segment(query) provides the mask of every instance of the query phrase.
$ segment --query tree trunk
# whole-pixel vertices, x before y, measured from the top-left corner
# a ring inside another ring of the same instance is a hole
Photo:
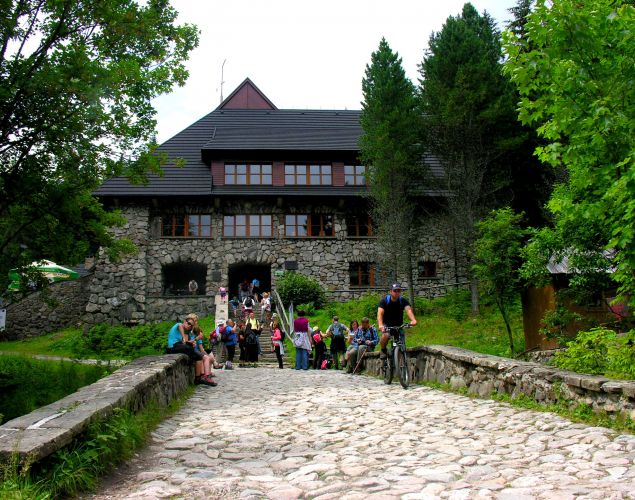
[[[408,287],[409,296],[411,305],[413,312],[416,312],[415,303],[414,277],[414,269],[412,258],[412,251],[410,239],[408,240],[407,259]]]
[[[472,278],[470,282],[471,300],[471,313],[475,316],[479,314],[480,307],[479,306],[479,297],[478,282],[476,278]]]
[[[502,304],[497,301],[497,304],[502,316],[507,330],[509,341],[511,356],[513,357],[515,353],[514,342],[511,327],[507,315],[506,311]]]

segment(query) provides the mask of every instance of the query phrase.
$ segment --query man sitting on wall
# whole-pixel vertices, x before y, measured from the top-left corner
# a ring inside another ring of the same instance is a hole
[[[374,326],[370,326],[370,321],[368,317],[364,317],[362,320],[361,325],[351,343],[352,347],[347,367],[347,372],[352,373],[357,367],[357,365],[367,351],[373,351],[379,341],[378,333]]]

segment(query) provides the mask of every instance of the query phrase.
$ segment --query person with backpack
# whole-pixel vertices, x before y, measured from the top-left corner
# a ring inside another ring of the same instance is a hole
[[[249,363],[253,363],[256,367],[258,360],[258,336],[256,332],[257,331],[252,328],[252,324],[248,321],[245,325],[245,330],[244,334],[245,342],[246,355],[245,360]]]
[[[239,299],[241,302],[247,297],[250,295],[250,283],[246,280],[244,280],[240,283],[238,291]]]
[[[380,341],[381,351],[380,358],[385,364],[387,357],[387,346],[390,336],[387,329],[389,327],[400,327],[403,323],[403,313],[405,311],[410,321],[411,326],[415,326],[417,321],[411,306],[407,299],[401,296],[402,288],[399,283],[393,283],[390,292],[386,297],[382,298],[378,306],[377,319],[378,328],[382,333]]]
[[[279,365],[279,369],[283,369],[284,343],[284,333],[280,327],[279,323],[278,318],[274,318],[271,325],[271,330],[273,333],[271,338],[274,351]]]
[[[233,318],[237,319],[238,315],[238,311],[241,304],[237,296],[234,296],[229,302],[230,307],[231,306],[232,310],[232,314]]]
[[[249,318],[250,315],[253,311],[254,303],[254,299],[250,296],[246,296],[243,300],[242,304],[243,306],[243,314],[245,318]]]
[[[230,318],[226,322],[225,330],[221,333],[221,341],[225,346],[227,353],[227,359],[225,363],[225,370],[233,370],[233,363],[235,352],[236,345],[238,344],[238,336],[235,330],[235,326],[234,322]]]
[[[256,336],[257,350],[258,355],[263,355],[262,350],[260,346],[260,336],[262,332],[262,325],[255,316],[255,313],[252,311],[249,315],[249,317],[246,322],[246,325],[249,325]]]
[[[326,338],[331,338],[330,349],[336,371],[340,369],[340,354],[344,354],[346,350],[346,346],[345,335],[350,335],[350,330],[343,324],[339,320],[338,316],[334,316],[332,324],[327,329],[325,333]]]
[[[325,358],[326,346],[324,340],[323,334],[320,330],[319,326],[314,326],[312,336],[315,349],[313,363],[313,369],[321,369],[322,362]]]

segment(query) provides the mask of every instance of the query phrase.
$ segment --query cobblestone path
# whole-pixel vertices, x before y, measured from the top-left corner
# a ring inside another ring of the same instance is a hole
[[[158,427],[149,446],[139,456],[109,477],[93,499],[136,498],[236,498],[403,499],[434,498],[467,499],[591,498],[606,499],[635,498],[635,436],[618,435],[611,430],[576,424],[551,414],[521,410],[491,401],[468,398],[417,386],[404,392],[398,384],[390,387],[375,379],[332,372],[307,372],[254,368],[218,373],[218,388],[200,387],[185,407]]]

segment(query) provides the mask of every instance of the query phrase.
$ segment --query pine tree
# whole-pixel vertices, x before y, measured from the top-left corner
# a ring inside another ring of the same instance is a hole
[[[408,282],[410,296],[414,300],[414,261],[416,239],[415,199],[417,190],[423,180],[424,170],[420,163],[419,141],[420,121],[417,110],[413,84],[406,77],[400,56],[392,51],[386,40],[382,38],[378,50],[371,55],[371,63],[367,65],[362,85],[364,100],[362,104],[361,123],[364,133],[360,140],[361,159],[368,168],[371,210],[379,243],[383,250],[384,261],[396,276],[406,275]]]
[[[431,35],[427,53],[420,67],[420,106],[423,114],[425,141],[429,148],[441,161],[445,174],[441,184],[451,195],[447,197],[448,212],[451,220],[456,248],[470,249],[475,238],[475,225],[497,201],[496,197],[510,181],[497,162],[503,154],[517,146],[519,139],[509,132],[517,122],[513,88],[502,73],[500,37],[493,20],[486,12],[481,16],[471,4],[465,3],[461,15],[447,19],[441,31]],[[471,278],[473,313],[478,312],[478,289],[476,279]],[[471,269],[469,252],[465,268]]]

